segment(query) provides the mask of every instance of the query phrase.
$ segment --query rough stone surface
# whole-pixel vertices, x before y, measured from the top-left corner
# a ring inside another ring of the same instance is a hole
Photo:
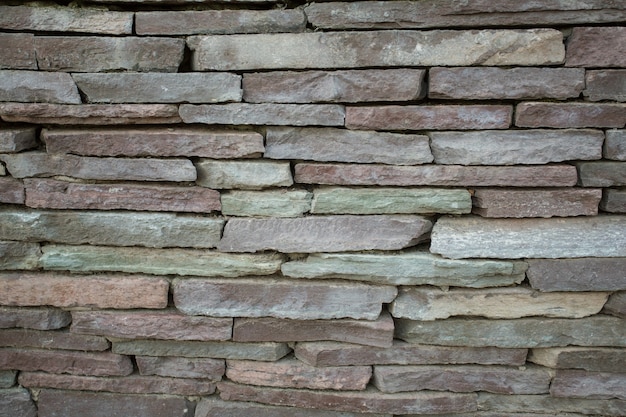
[[[390,306],[390,313],[397,318],[406,318],[414,320],[429,320],[446,319],[453,316],[478,316],[497,319],[508,319],[532,316],[574,318],[586,317],[597,313],[602,309],[610,293],[597,292],[591,293],[569,293],[561,292],[541,293],[523,287],[487,289],[483,290],[467,289],[454,289],[447,291],[436,289],[413,287],[401,287],[397,296]]]
[[[153,375],[177,378],[192,378],[209,379],[213,381],[217,381],[221,380],[225,372],[225,361],[221,359],[201,358],[163,357],[137,356],[136,361],[140,375]]]
[[[327,253],[311,254],[303,261],[292,261],[284,263],[281,268],[283,275],[295,278],[337,278],[395,285],[420,285],[481,287],[504,286],[520,283],[524,278],[527,266],[524,262],[480,260],[452,260],[421,251],[387,254],[331,254]]]
[[[606,130],[606,137],[604,145],[604,158],[614,160],[626,161],[626,130],[618,130],[615,129],[611,130]]]
[[[344,103],[391,101],[409,101],[421,99],[425,94],[423,83],[425,71],[414,69],[389,69],[381,70],[311,71],[306,72],[284,71],[245,74],[243,79],[244,101],[258,103],[270,102],[281,103],[342,102]]]
[[[65,327],[71,323],[71,316],[70,312],[57,309],[44,307],[36,308],[22,308],[1,306],[0,309],[0,328],[25,328],[39,330],[53,330]]]
[[[626,291],[621,291],[615,293],[610,296],[608,302],[605,304],[604,311],[609,314],[622,318],[626,318]]]
[[[172,287],[176,308],[185,314],[218,317],[271,317],[306,320],[347,318],[371,320],[377,319],[381,312],[382,304],[392,302],[398,292],[393,286],[379,286],[357,283],[318,281],[289,280],[282,278],[264,278],[206,279],[197,279],[189,278],[174,280]]]
[[[479,410],[491,410],[508,414],[523,410],[530,413],[545,413],[549,415],[560,414],[566,412],[618,417],[623,415],[626,411],[626,401],[614,400],[607,400],[603,401],[569,398],[560,398],[549,395],[521,395],[517,396],[483,393],[479,393],[478,398],[478,406]]]
[[[414,165],[432,162],[433,158],[429,146],[429,137],[422,135],[413,135],[368,131],[352,131],[343,129],[323,128],[268,127],[266,137],[266,151],[263,157],[273,159],[284,159],[368,163],[379,163],[397,165]]]
[[[546,348],[532,349],[528,359],[529,361],[546,367],[564,369],[583,369],[587,371],[598,372],[621,372],[626,366],[626,353],[624,349],[612,348],[592,348],[567,347],[563,348]]]
[[[510,69],[492,68],[430,68],[429,73],[429,98],[440,99],[484,100],[491,99],[543,99],[547,98],[560,99],[575,98],[579,96],[585,86],[585,74],[584,69],[564,68],[514,68]]]
[[[0,72],[0,101],[9,102],[25,102],[71,104],[81,104],[81,99],[77,87],[69,74],[48,72],[28,71],[5,70]],[[7,7],[0,6],[0,19],[4,17],[1,10]]]
[[[557,397],[607,399],[614,398],[626,400],[626,373],[609,373],[591,372],[576,370],[558,370],[550,388],[550,395]]]
[[[155,249],[76,246],[48,245],[43,248],[43,255],[40,261],[44,269],[78,271],[115,271],[131,273],[143,273],[155,275],[188,275],[218,277],[233,277],[251,275],[271,275],[279,270],[283,260],[282,256],[275,254],[258,254],[252,255],[219,253],[204,250],[182,249]]]
[[[224,222],[222,219],[197,216],[181,216],[171,213],[108,212],[94,211],[64,211],[42,210],[5,209],[0,211],[0,239],[57,242],[77,245],[82,244],[126,246],[169,247],[175,246],[184,247],[211,248],[215,246],[219,239]],[[131,229],[128,224],[134,225]]]
[[[0,346],[7,347],[27,347],[53,349],[91,351],[101,351],[108,350],[110,346],[109,342],[105,338],[97,336],[72,334],[66,331],[41,331],[25,329],[6,329],[0,331]]]
[[[310,211],[313,194],[304,190],[280,190],[250,191],[234,190],[221,194],[221,211],[223,215],[230,216],[275,217],[298,217]]]
[[[515,125],[519,127],[536,128],[542,127],[555,128],[580,128],[591,127],[614,128],[623,128],[626,124],[626,104],[620,103],[575,103],[524,102],[517,105],[516,110]]]
[[[187,44],[193,50],[192,65],[193,71],[212,70],[295,69],[314,68],[342,68],[406,66],[519,65],[545,65],[562,63],[565,55],[561,32],[550,29],[532,29],[528,30],[490,30],[462,31],[445,30],[428,32],[412,31],[334,32],[316,32],[297,34],[271,34],[191,37]],[[219,61],[214,56],[221,56]]]
[[[431,147],[436,164],[485,165],[542,164],[572,160],[594,160],[602,158],[603,132],[598,130],[542,130],[483,131],[473,132],[436,132],[430,133]]]
[[[543,217],[594,216],[598,214],[598,208],[602,194],[602,189],[574,189],[570,188],[556,189],[544,189],[522,190],[494,188],[492,189],[476,189],[472,197],[473,207],[472,212],[483,217],[502,217],[506,218]]]
[[[267,187],[281,187],[293,185],[293,181],[289,162],[275,162],[263,160],[247,161],[231,161],[202,159],[195,163],[198,177],[197,182],[200,186],[216,189],[259,189]]]
[[[574,28],[568,40],[565,66],[589,67],[626,67],[626,27],[578,27]]]
[[[111,338],[193,340],[205,341],[226,340],[231,338],[233,318],[192,317],[181,314],[176,311],[156,311],[145,310],[141,311],[76,311],[72,312],[72,318],[71,333],[101,335]]]
[[[29,391],[21,387],[14,387],[16,388],[4,389],[0,389],[0,417],[37,417],[37,408],[31,398]]]
[[[527,276],[532,287],[541,291],[609,291],[626,290],[626,258],[583,258],[579,259],[527,259],[528,267]]]
[[[589,217],[538,219],[489,219],[477,217],[467,217],[461,218],[441,217],[433,227],[430,251],[451,258],[566,258],[597,257],[626,257],[626,217],[618,216],[602,216],[600,217]],[[613,242],[609,247],[603,243],[608,241]]]
[[[604,161],[595,161],[591,162],[583,162],[577,163],[577,165],[579,176],[579,184],[585,187],[601,187],[622,186],[626,186],[626,162]]]
[[[10,388],[14,386],[15,385],[17,372],[15,371],[0,371],[0,388]]]
[[[25,194],[24,185],[22,181],[10,177],[0,178],[0,203],[12,204],[16,204],[23,205],[25,202]]]
[[[456,346],[492,346],[506,348],[554,347],[571,345],[584,346],[610,346],[621,347],[626,346],[626,331],[621,320],[615,317],[599,315],[580,319],[526,318],[509,320],[471,319],[453,318],[440,321],[413,321],[399,318],[396,322],[396,336],[410,343],[417,343]]]
[[[457,129],[461,130],[508,129],[511,123],[513,108],[507,105],[412,105],[406,106],[391,105],[387,106],[372,106],[346,107],[345,126],[350,129],[397,130],[436,130]]]
[[[21,273],[14,272],[0,274],[0,303],[5,305],[28,306],[50,305],[57,307],[80,307],[125,309],[130,308],[165,308],[167,303],[169,283],[166,279],[146,276],[104,275],[71,275],[48,273]]]
[[[0,270],[28,270],[37,269],[38,265],[38,261],[41,254],[39,244],[13,241],[0,241]]]
[[[0,129],[0,152],[7,153],[19,152],[28,149],[37,148],[37,129],[33,127],[5,127]]]
[[[0,33],[0,44],[4,46],[0,51],[0,69],[17,69],[38,70],[35,50],[34,35],[27,33]]]
[[[596,71],[586,71],[586,87],[583,93],[587,99],[591,101],[610,100],[623,102],[626,101],[626,70],[600,70]]]
[[[255,252],[265,250],[274,250],[285,253],[316,252],[334,252],[379,249],[384,250],[399,249],[414,245],[424,240],[433,225],[426,217],[408,215],[370,216],[347,216],[317,216],[293,219],[232,219],[227,222],[222,239],[218,246],[219,250],[227,252]]]

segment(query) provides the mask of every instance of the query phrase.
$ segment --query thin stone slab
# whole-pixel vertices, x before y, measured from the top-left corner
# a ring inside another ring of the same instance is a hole
[[[558,347],[570,345],[583,346],[607,346],[622,347],[626,346],[626,330],[623,325],[623,321],[615,317],[598,315],[590,317],[577,319],[534,318],[525,318],[510,320],[474,319],[453,318],[437,321],[416,321],[405,319],[396,319],[396,337],[411,343],[472,347],[491,346],[506,348]]]
[[[614,129],[605,131],[606,137],[603,150],[605,159],[624,161],[626,161],[626,130],[619,130]]]
[[[16,381],[16,379],[17,371],[0,371],[0,388],[10,388],[14,386]]]
[[[110,349],[110,343],[104,337],[87,335],[79,335],[70,333],[66,331],[42,331],[26,329],[5,329],[0,331],[0,346],[5,347],[14,347],[19,348],[26,347],[52,349],[89,351],[104,351]]]
[[[159,73],[112,73],[106,74],[96,73],[72,74],[73,79],[88,103],[178,103],[182,102],[195,103],[215,103],[235,101],[241,101],[242,95],[240,75],[228,73],[179,73],[175,74]]]
[[[276,254],[228,254],[203,250],[187,249],[162,249],[122,248],[99,246],[78,246],[46,245],[43,249],[43,255],[40,260],[42,267],[49,270],[65,270],[77,272],[84,271],[115,271],[131,273],[142,273],[156,275],[186,275],[216,277],[234,277],[252,275],[270,275],[278,271],[283,261],[283,256]]]
[[[574,102],[568,103],[526,102],[516,105],[515,125],[519,127],[534,128],[544,127],[553,128],[585,128],[589,127],[604,128],[623,128],[626,124],[626,103],[580,103]]]
[[[626,369],[626,353],[624,349],[614,348],[593,348],[567,347],[565,348],[546,348],[532,349],[528,358],[529,361],[546,367],[562,369],[581,369],[594,372],[620,372]]]
[[[465,31],[444,30],[424,32],[420,31],[318,32],[295,34],[272,34],[189,37],[188,45],[192,51],[192,67],[194,71],[215,70],[231,70],[333,68],[433,66],[508,65],[546,65],[563,63],[565,55],[562,32],[551,29],[531,29],[527,30],[487,30]],[[223,57],[216,61],[215,56]]]
[[[626,27],[577,27],[573,29],[568,41],[567,54],[565,64],[566,66],[587,67],[626,67]]]
[[[12,241],[0,241],[0,270],[32,270],[38,268],[38,261],[41,254],[40,246],[36,243],[32,243]]]
[[[576,164],[578,169],[579,177],[579,185],[586,187],[601,187],[626,186],[626,162],[608,161],[594,161],[592,162],[580,162]]]
[[[228,216],[259,217],[299,217],[310,211],[313,194],[304,190],[286,190],[281,190],[248,191],[240,190],[233,190],[226,193],[222,193],[220,197],[222,206],[221,210],[223,215]]]
[[[558,370],[550,388],[550,394],[555,397],[576,398],[605,399],[616,398],[622,400],[626,400],[626,373],[610,373],[592,372],[577,370]]]
[[[7,102],[22,102],[72,104],[81,104],[81,99],[77,87],[69,74],[48,72],[30,71],[2,70],[0,73],[0,101]],[[0,6],[0,16],[4,17],[2,14],[2,9],[7,7]]]
[[[25,192],[24,185],[22,181],[11,177],[0,178],[0,203],[24,205],[25,201]]]
[[[254,103],[272,102],[277,103],[301,103],[330,102],[347,103],[391,101],[411,101],[423,98],[426,92],[425,86],[423,82],[426,71],[415,69],[386,69],[378,70],[309,71],[304,72],[284,71],[245,74],[243,78],[244,101]]]
[[[595,71],[586,71],[586,87],[583,93],[588,100],[593,101],[609,100],[622,102],[626,101],[626,70],[599,70]]]
[[[4,46],[0,51],[0,69],[13,69],[36,70],[38,69],[35,51],[35,39],[33,34],[27,33],[0,33],[0,44]]]
[[[214,160],[212,159],[200,159],[195,164],[197,171],[197,183],[201,186],[216,189],[261,189],[267,187],[284,187],[292,185],[293,181],[289,162],[276,162],[264,160],[240,161]]]
[[[31,397],[30,393],[27,389],[20,387],[14,387],[16,388],[4,389],[0,389],[0,417],[13,417],[17,416],[22,417],[37,417],[38,415],[37,408]]]
[[[232,103],[217,105],[202,105],[182,104],[178,112],[184,123],[197,123],[231,125],[282,125],[305,126],[311,125],[330,126],[344,126],[345,112],[343,106],[332,104],[277,104],[263,103],[259,104],[241,103]]]
[[[541,291],[611,291],[626,290],[626,258],[597,258],[566,259],[527,259],[528,265],[527,277],[532,287]]]
[[[620,291],[612,294],[609,298],[608,302],[605,304],[604,311],[608,314],[622,318],[626,318],[626,291]]]
[[[601,401],[595,400],[568,398],[560,398],[549,395],[508,395],[484,393],[478,393],[478,406],[479,410],[490,410],[508,415],[521,410],[531,413],[545,413],[549,415],[560,415],[565,412],[618,417],[623,416],[626,412],[626,401],[614,400],[605,400]]]
[[[172,213],[151,213],[129,212],[31,210],[15,209],[0,209],[0,239],[54,242],[75,245],[86,244],[120,246],[141,246],[158,248],[165,247],[182,247],[213,248],[219,240],[224,221],[223,219],[198,216],[183,216]]]
[[[523,164],[527,165],[574,160],[596,160],[602,158],[602,150],[604,135],[602,131],[589,129],[581,130],[568,129],[562,130],[541,130],[532,130],[487,131],[469,132],[430,132],[431,147],[434,158],[435,164],[460,165],[508,165]]]
[[[209,379],[213,381],[220,381],[225,373],[225,361],[222,359],[200,358],[166,357],[135,356],[135,358],[140,375],[153,375],[178,378],[194,378]]]
[[[433,227],[430,251],[449,258],[571,258],[594,257],[626,257],[626,216],[613,216],[537,219],[490,219],[470,216],[461,218],[441,217]],[[612,242],[607,247],[606,242]]]
[[[426,252],[417,251],[389,254],[331,254],[327,253],[311,254],[303,261],[288,261],[281,266],[282,275],[294,278],[314,278],[319,279],[336,278],[394,285],[426,285],[482,288],[483,287],[514,285],[524,280],[527,266],[524,262],[516,261],[468,260],[450,260]]]
[[[37,140],[37,129],[33,127],[2,127],[0,130],[0,152],[5,153],[9,153],[18,152],[38,147]]]
[[[71,323],[71,316],[70,312],[59,309],[46,307],[28,308],[0,306],[0,328],[4,329],[9,328],[25,328],[39,330],[55,330],[65,327]]]
[[[378,249],[383,250],[401,249],[418,243],[426,239],[432,225],[430,218],[414,215],[381,215],[361,216],[347,215],[345,216],[316,216],[292,219],[282,218],[258,219],[230,219],[226,224],[218,249],[225,252],[256,252],[266,250],[275,250],[282,253],[321,252],[335,252]]]

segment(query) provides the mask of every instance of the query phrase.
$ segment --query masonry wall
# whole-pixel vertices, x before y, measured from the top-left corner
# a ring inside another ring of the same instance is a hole
[[[608,0],[552,1],[419,1],[282,3],[269,0],[87,0],[78,4],[22,4],[15,0],[0,7],[0,417],[218,417],[565,416],[626,416],[626,3]]]

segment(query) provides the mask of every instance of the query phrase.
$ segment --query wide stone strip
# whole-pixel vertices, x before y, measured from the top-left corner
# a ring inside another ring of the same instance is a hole
[[[215,103],[233,101],[242,101],[241,75],[226,73],[181,73],[175,74],[153,73],[113,73],[109,74],[93,73],[73,74],[72,77],[89,103],[177,103],[181,102],[198,103]]]
[[[218,386],[221,399],[229,401],[250,401],[264,404],[352,412],[371,413],[393,413],[394,415],[459,413],[471,411],[476,411],[476,394],[436,393],[432,392],[391,394],[384,394],[372,388],[365,391],[337,392],[333,391],[321,391],[257,387],[224,382],[220,382]]]
[[[571,35],[568,40],[567,53],[565,64],[566,66],[587,67],[626,67],[626,27],[580,27],[574,28]]]
[[[377,163],[397,165],[414,165],[432,162],[433,159],[429,145],[429,138],[424,135],[413,135],[368,131],[352,131],[344,129],[322,128],[268,127],[266,135],[266,150],[263,157],[273,159],[288,159],[366,163]]]
[[[622,103],[559,103],[537,102],[526,102],[516,105],[515,125],[519,127],[536,128],[540,127],[557,128],[583,128],[587,127],[612,128],[623,128],[626,124],[626,104]]]
[[[48,103],[71,104],[81,104],[81,99],[77,87],[69,74],[63,73],[53,73],[33,71],[23,71],[5,70],[0,72],[0,101],[7,102],[25,102]],[[7,7],[0,6],[0,20],[3,16],[2,9]]]
[[[30,270],[37,269],[39,257],[41,256],[41,252],[39,244],[35,243],[20,242],[14,241],[0,241],[0,270]]]
[[[505,320],[452,318],[439,321],[416,321],[401,319],[396,319],[396,337],[411,343],[472,347],[491,346],[506,348],[556,347],[569,345],[586,346],[608,346],[621,347],[626,346],[626,330],[623,325],[623,321],[615,317],[598,315],[591,317],[576,319],[528,318]]]
[[[603,150],[604,154],[604,158],[613,160],[626,161],[626,130],[617,130],[606,130],[606,137]]]
[[[283,264],[281,268],[283,275],[294,278],[336,278],[371,282],[380,284],[405,285],[465,286],[478,288],[496,286],[506,286],[524,281],[527,266],[524,262],[516,261],[468,260],[451,260],[425,252],[409,252],[386,254],[331,254],[327,253],[311,254],[303,261],[290,261]]]
[[[165,308],[167,303],[169,283],[166,279],[146,276],[104,275],[68,275],[49,273],[2,273],[0,277],[0,304],[20,306],[31,306],[48,305],[58,307],[80,307],[125,309],[130,308]]]
[[[0,306],[0,329],[19,327],[38,330],[53,330],[65,327],[71,323],[71,316],[70,312],[58,309],[45,307],[35,308],[24,308]]]
[[[626,84],[624,80],[626,76],[626,70],[600,70],[596,71],[586,71],[586,87],[583,93],[586,98],[591,101],[610,100],[623,102],[626,101]]]
[[[158,157],[181,156],[195,156],[219,159],[240,158],[249,158],[261,156],[264,151],[262,134],[250,131],[234,131],[180,126],[163,128],[143,127],[101,128],[95,127],[77,129],[73,128],[44,128],[41,133],[41,138],[45,142],[47,153],[66,153],[91,156],[151,156]]]
[[[194,71],[216,70],[293,69],[316,68],[343,68],[405,66],[533,65],[561,64],[565,56],[562,33],[552,29],[531,29],[527,30],[425,31],[320,32],[294,34],[270,34],[190,37],[187,42],[192,52],[192,67]],[[215,60],[214,56],[221,56],[221,60]]]
[[[225,361],[222,359],[198,358],[138,356],[135,358],[140,375],[152,375],[179,378],[196,378],[209,379],[213,381],[217,381],[221,380],[225,372]]]
[[[304,190],[278,190],[250,191],[234,190],[226,193],[222,193],[220,197],[222,206],[221,210],[222,214],[227,216],[264,217],[299,217],[310,211],[313,194]]]
[[[565,369],[583,369],[587,371],[598,372],[622,372],[626,367],[626,350],[617,348],[591,348],[568,347],[564,348],[546,348],[532,349],[528,361],[552,368]]]
[[[231,104],[202,105],[182,104],[178,112],[184,123],[197,123],[231,125],[282,125],[305,126],[310,125],[333,126],[343,126],[345,117],[343,106],[331,104],[275,104],[263,103],[259,104],[241,103],[229,103]]]
[[[110,338],[122,338],[186,340],[213,341],[229,340],[232,333],[233,318],[192,317],[181,314],[174,310],[158,311],[140,310],[136,311],[72,311],[72,319],[71,332],[76,334],[101,335]]]
[[[626,401],[614,400],[602,400],[604,401],[570,398],[560,398],[549,395],[504,395],[500,394],[478,393],[478,406],[479,410],[488,410],[503,413],[510,415],[521,410],[530,413],[543,413],[547,414],[572,413],[579,413],[596,415],[620,417],[626,413]]]
[[[4,46],[0,50],[0,69],[15,69],[36,70],[38,69],[35,51],[34,35],[26,33],[0,33],[0,44]]]
[[[436,164],[463,165],[489,165],[542,164],[572,160],[596,160],[602,158],[602,150],[604,135],[602,131],[589,129],[581,130],[568,129],[555,131],[541,130],[482,131],[474,132],[433,132],[429,134],[431,141],[431,147]]]
[[[527,276],[532,287],[541,291],[611,291],[626,290],[626,258],[582,258],[578,259],[527,259],[529,267]]]
[[[100,72],[122,70],[144,72],[176,72],[182,61],[185,42],[181,39],[167,38],[131,37],[106,37],[84,36],[77,37],[63,36],[34,37],[38,66],[40,70],[51,71],[80,72]]]
[[[10,240],[44,241],[77,245],[84,244],[119,246],[178,247],[210,248],[215,246],[219,240],[224,221],[222,219],[198,216],[183,216],[175,214],[165,213],[115,212],[89,211],[20,210],[8,208],[0,211],[0,238]]]
[[[569,258],[596,257],[626,257],[626,216],[608,216],[590,217],[535,219],[489,219],[477,217],[465,217],[461,218],[445,217],[440,218],[433,228],[431,239],[431,251],[449,258]],[[607,241],[613,242],[610,246],[604,245]]]
[[[285,358],[277,362],[241,361],[228,360],[227,365],[226,376],[235,383],[244,383],[249,385],[291,388],[304,388],[318,390],[365,390],[372,374],[371,366],[328,367],[318,368],[303,363],[294,358]]]
[[[38,415],[37,408],[32,399],[28,390],[21,387],[13,387],[15,388],[4,389],[0,389],[0,410],[2,410],[2,416],[5,417],[17,416],[24,417],[37,417]]]
[[[0,178],[0,203],[15,204],[24,205],[25,201],[25,192],[24,185],[22,181],[11,177]]]
[[[267,187],[285,187],[293,184],[292,174],[289,162],[276,162],[264,160],[242,161],[233,161],[204,159],[200,159],[195,164],[197,171],[197,182],[200,186],[215,189],[259,189]]]
[[[383,250],[401,249],[418,243],[426,239],[433,224],[427,217],[407,215],[385,215],[359,216],[347,215],[345,216],[317,216],[293,219],[280,218],[260,219],[231,219],[227,222],[222,239],[218,245],[218,250],[226,252],[254,252],[266,250],[274,250],[285,253],[335,252],[378,249]]]
[[[512,106],[504,105],[412,105],[405,106],[389,105],[387,106],[363,106],[346,108],[345,125],[348,129],[395,130],[433,130],[466,129],[473,130],[496,129],[506,129],[510,127],[513,111]]]
[[[301,10],[295,9],[289,10],[281,9],[273,10],[218,10],[138,12],[135,15],[135,23],[137,35],[160,35],[223,34],[246,33],[303,32],[306,25],[306,18]]]
[[[608,373],[592,372],[577,370],[558,370],[550,388],[550,394],[555,397],[578,398],[605,399],[618,398],[616,399],[626,400],[626,391],[623,389],[626,384],[626,373]]]
[[[182,187],[162,185],[143,185],[132,183],[100,184],[76,183],[51,179],[34,179],[26,178],[24,182],[26,189],[26,195],[25,204],[29,207],[55,209],[79,209],[112,210],[121,209],[143,211],[166,211],[207,213],[221,209],[219,192],[202,187]]]
[[[0,152],[7,153],[19,152],[25,150],[35,148],[38,146],[37,141],[37,129],[33,127],[17,127],[19,128],[12,127],[10,128],[4,127],[0,129]]]
[[[306,320],[347,318],[371,320],[377,319],[381,312],[382,304],[392,302],[398,292],[393,286],[379,286],[357,283],[346,283],[342,281],[305,281],[262,277],[264,278],[209,279],[199,279],[187,278],[173,281],[172,289],[176,308],[185,314],[219,317],[271,317]]]
[[[414,320],[431,320],[446,319],[452,316],[478,316],[497,319],[509,319],[530,316],[577,318],[585,317],[598,313],[602,308],[607,300],[610,293],[597,292],[589,293],[567,293],[563,292],[539,293],[530,289],[520,287],[510,288],[499,288],[480,290],[456,289],[445,291],[434,289],[414,287],[401,287],[397,298],[391,303],[389,311],[395,318],[406,318]]]
[[[423,82],[426,71],[414,69],[389,69],[385,70],[354,70],[332,71],[310,71],[304,72],[284,71],[244,74],[243,81],[244,98],[245,102],[260,103],[266,102],[285,103],[341,102],[346,103],[377,101],[409,101],[421,99],[426,93]]]
[[[591,162],[580,162],[576,164],[578,169],[579,177],[579,185],[586,187],[601,187],[622,186],[626,186],[626,162],[618,161],[595,161]]]
[[[15,347],[19,348],[26,347],[69,350],[94,351],[104,351],[110,349],[110,344],[106,338],[97,336],[72,334],[66,331],[41,331],[25,329],[6,329],[0,331],[0,346],[5,347]]]
[[[136,248],[122,248],[98,246],[80,246],[46,245],[43,249],[43,254],[40,261],[43,268],[51,270],[86,271],[115,271],[131,273],[143,273],[155,275],[186,275],[216,277],[234,277],[252,275],[270,275],[280,270],[280,266],[283,261],[283,256],[276,254],[228,254],[204,250],[190,249],[158,249]]]
[[[605,189],[604,192],[603,198],[600,203],[600,208],[604,211],[614,213],[626,213],[626,190],[614,189]]]

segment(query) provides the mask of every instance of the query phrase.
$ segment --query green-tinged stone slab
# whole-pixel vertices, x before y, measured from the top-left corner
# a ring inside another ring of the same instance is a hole
[[[311,207],[312,194],[304,190],[279,190],[257,191],[241,191],[237,190],[221,194],[222,214],[229,216],[257,216],[280,217],[297,217],[309,211]]]
[[[0,388],[8,388],[12,387],[15,383],[16,377],[16,371],[12,371],[4,370],[0,372]]]
[[[41,252],[38,243],[33,243],[9,241],[0,241],[0,270],[11,270],[18,269],[25,270],[36,269]]]

